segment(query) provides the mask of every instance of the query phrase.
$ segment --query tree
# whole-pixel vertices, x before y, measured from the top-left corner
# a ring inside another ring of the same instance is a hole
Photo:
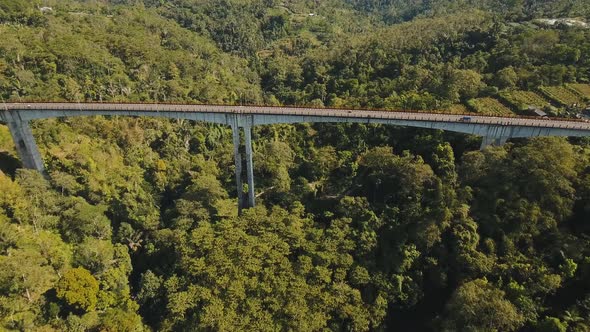
[[[452,74],[451,83],[456,91],[458,98],[454,99],[453,97],[449,98],[454,102],[461,100],[467,100],[476,97],[485,85],[482,81],[482,75],[472,70],[455,70]]]
[[[465,283],[456,289],[446,306],[447,315],[442,322],[442,326],[445,331],[470,331],[474,330],[491,331],[515,331],[523,325],[523,318],[514,305],[509,301],[505,299],[505,293],[492,285],[485,279],[477,279],[472,281]]]
[[[86,202],[83,198],[77,197],[73,197],[63,200],[61,209],[62,221],[60,225],[62,235],[68,240],[72,242],[79,242],[83,241],[85,237],[89,236],[96,237],[100,239],[105,239],[110,238],[112,231],[109,219],[104,215],[106,208],[105,206],[93,206]]]
[[[101,331],[112,332],[140,332],[144,331],[143,325],[141,321],[141,317],[133,312],[128,312],[118,309],[108,309],[101,317],[102,322],[100,325]]]
[[[330,227],[325,233],[314,227],[312,221],[300,215],[276,208],[269,212],[259,207],[247,211],[243,217],[233,220],[223,220],[217,223],[200,223],[191,233],[183,250],[180,265],[183,276],[173,276],[163,282],[167,295],[167,313],[162,330],[181,329],[186,326],[215,329],[243,329],[272,330],[279,329],[314,330],[324,328],[351,328],[364,331],[383,314],[381,304],[364,302],[359,291],[346,282],[347,271],[352,268],[352,261],[348,253],[354,248],[353,242],[342,238],[339,226]],[[322,239],[315,245],[305,239],[318,236]],[[145,281],[155,279],[146,275]]]
[[[100,275],[109,268],[113,263],[114,248],[111,242],[107,240],[100,240],[92,237],[88,237],[81,243],[77,247],[75,259],[76,264],[90,271],[95,274]]]
[[[589,275],[590,150],[587,138],[513,140],[505,146],[478,151],[473,137],[439,131],[355,123],[256,126],[254,152],[258,206],[237,217],[231,130],[225,126],[159,118],[83,117],[35,120],[31,126],[47,167],[49,182],[38,172],[20,169],[8,128],[0,126],[0,196],[0,330],[41,331],[141,330],[141,317],[154,330],[440,330],[583,329],[590,324]],[[588,0],[533,1],[529,0],[428,1],[376,0],[285,1],[271,0],[181,0],[47,1],[3,0],[0,6],[0,102],[46,101],[183,102],[191,103],[301,105],[367,108],[466,111],[464,105],[470,98],[525,95],[546,84],[578,83],[560,87],[566,95],[585,94],[590,80],[590,29],[543,24],[537,17],[589,16]],[[71,288],[65,288],[65,273],[77,275]],[[88,270],[83,278],[70,270],[72,266]],[[41,4],[53,6],[53,12],[40,13]],[[79,285],[94,278],[99,287]],[[556,107],[552,115],[566,114]]]
[[[92,311],[96,307],[99,285],[97,281],[88,270],[80,267],[66,271],[56,286],[56,294],[58,298],[62,300],[68,309],[76,313]]]
[[[517,86],[518,80],[518,76],[513,67],[509,66],[497,72],[495,79],[495,83],[500,89],[507,88],[513,88]]]
[[[547,317],[536,325],[539,332],[566,332],[567,330],[567,325],[562,322],[557,318],[553,317]]]
[[[291,181],[289,173],[290,168],[292,168],[294,163],[294,154],[291,148],[287,143],[276,140],[272,141],[266,142],[259,148],[255,152],[255,161],[257,173],[259,173],[263,178],[270,179],[266,185],[276,192],[286,192],[290,189]]]

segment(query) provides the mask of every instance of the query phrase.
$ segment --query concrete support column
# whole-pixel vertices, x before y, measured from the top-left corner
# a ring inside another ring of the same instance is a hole
[[[248,207],[255,207],[254,177],[253,172],[253,154],[251,132],[251,126],[249,125],[244,126],[245,140],[246,164],[247,177],[248,187]]]
[[[236,174],[235,173],[238,199],[238,211],[240,214],[243,208],[250,208],[255,206],[255,199],[253,165],[253,159],[252,136],[251,132],[252,124],[252,118],[246,115],[236,114],[228,121],[232,128]],[[246,174],[248,189],[248,194],[246,200],[244,196],[242,179],[244,167],[244,162],[242,152],[245,152]],[[244,132],[244,148],[242,151],[242,144],[240,134],[242,127]]]
[[[243,196],[243,189],[241,177],[242,175],[242,156],[240,152],[240,128],[238,127],[237,122],[233,126],[232,124],[233,140],[234,149],[235,169],[236,185],[237,189],[238,203],[238,213],[240,214],[243,207],[244,207]]]
[[[30,127],[29,122],[25,120],[21,120],[20,115],[16,112],[6,112],[5,115],[7,124],[16,147],[17,152],[20,158],[24,168],[34,169],[40,172],[44,172],[44,166],[42,158],[37,146]]]
[[[491,145],[497,146],[501,146],[505,144],[509,138],[510,137],[499,137],[487,136],[483,136],[482,143],[480,147],[480,151],[487,147]]]

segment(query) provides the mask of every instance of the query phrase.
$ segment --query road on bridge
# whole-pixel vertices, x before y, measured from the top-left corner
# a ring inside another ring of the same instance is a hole
[[[507,126],[572,129],[577,130],[590,130],[590,125],[587,121],[555,118],[544,118],[493,116],[485,116],[473,114],[452,114],[436,112],[368,110],[294,107],[256,106],[208,105],[189,104],[120,103],[5,103],[2,108],[7,111],[25,111],[29,110],[40,111],[98,111],[110,111],[121,112],[123,116],[126,111],[137,112],[178,112],[201,113],[220,113],[252,115],[282,115],[344,118],[398,120],[404,120],[434,122],[458,122]]]

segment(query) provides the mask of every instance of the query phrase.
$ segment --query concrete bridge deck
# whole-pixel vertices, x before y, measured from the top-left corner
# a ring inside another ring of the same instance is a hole
[[[0,103],[0,121],[8,124],[24,167],[44,171],[43,163],[29,126],[30,120],[58,117],[87,116],[103,115],[110,116],[149,116],[192,120],[227,125],[233,128],[233,137],[236,166],[236,184],[238,188],[239,206],[254,206],[254,186],[252,156],[251,126],[285,123],[335,122],[383,124],[424,128],[451,131],[482,136],[482,148],[488,145],[505,143],[509,138],[520,137],[553,136],[590,136],[590,123],[578,120],[547,118],[485,116],[474,114],[464,115],[427,112],[313,108],[298,107],[245,106],[172,104],[107,103]],[[245,205],[241,190],[242,186],[241,177],[243,163],[240,148],[241,144],[240,130],[244,130],[246,173],[248,184],[248,201]]]
[[[462,115],[437,112],[396,111],[344,109],[262,106],[243,106],[182,104],[86,103],[6,103],[0,106],[0,117],[2,111],[19,111],[23,120],[29,120],[54,117],[105,115],[140,116],[158,116],[172,118],[190,118],[217,123],[229,124],[226,115],[238,114],[255,116],[254,125],[270,124],[282,122],[332,122],[352,121],[356,119],[362,119],[364,123],[382,120],[394,120],[456,123],[461,121],[463,117],[467,116],[471,117],[470,124],[480,124],[510,126],[521,126],[541,128],[553,128],[590,130],[590,123],[578,120],[551,118],[488,116],[473,114]],[[199,114],[210,116],[205,117],[193,116]]]

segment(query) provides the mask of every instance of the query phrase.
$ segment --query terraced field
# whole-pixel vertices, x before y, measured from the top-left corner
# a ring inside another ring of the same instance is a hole
[[[540,107],[540,108],[551,105],[548,101],[540,95],[534,92],[530,91],[525,91],[520,90],[516,91],[504,91],[500,93],[500,97],[509,104],[513,107],[519,110],[527,110],[529,106]]]
[[[568,84],[567,87],[572,90],[576,92],[584,97],[589,100],[590,100],[590,84]]]
[[[461,104],[454,104],[443,110],[446,112],[444,113],[457,114],[463,114],[470,113],[470,111],[465,105]]]
[[[477,113],[484,115],[497,115],[495,116],[507,115],[509,116],[514,114],[509,108],[505,106],[499,101],[495,99],[488,97],[483,98],[478,98],[472,99],[467,102],[467,106]]]
[[[539,90],[542,93],[548,98],[559,104],[563,106],[570,106],[574,104],[584,105],[583,97],[565,87],[557,86],[546,86],[544,87],[540,87]]]

